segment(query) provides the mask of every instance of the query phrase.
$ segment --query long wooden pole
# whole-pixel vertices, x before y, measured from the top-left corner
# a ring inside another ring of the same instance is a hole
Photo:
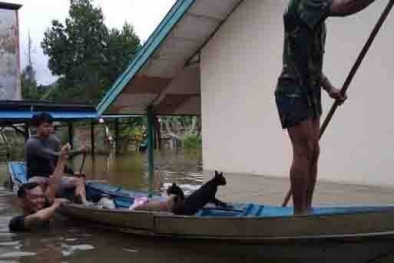
[[[394,0],[390,0],[387,5],[375,26],[363,48],[360,53],[351,70],[342,87],[341,91],[340,91],[342,95],[345,95],[349,87],[351,82],[365,57],[375,38],[389,14],[394,4]],[[320,140],[330,122],[335,112],[339,105],[339,101],[335,101],[327,115],[327,116],[322,125],[320,129],[320,134],[319,138]],[[292,194],[291,188],[290,188],[282,204],[283,207],[287,206],[288,203]]]
[[[83,154],[83,156],[81,164],[79,171],[79,172],[81,175],[84,167],[86,156],[87,155],[86,150]]]

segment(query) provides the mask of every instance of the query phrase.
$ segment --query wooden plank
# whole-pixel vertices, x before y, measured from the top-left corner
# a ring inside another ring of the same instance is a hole
[[[132,212],[128,210],[115,210],[92,208],[87,208],[77,205],[71,204],[73,205],[68,205],[61,208],[60,211],[63,215],[80,220],[93,222],[101,224],[110,225],[114,227],[125,228],[131,228],[143,230],[147,230],[152,231],[154,228],[154,214],[146,212]]]
[[[390,232],[394,231],[394,210],[388,211],[372,212],[336,215],[303,216],[292,217],[252,218],[220,218],[161,216],[155,216],[155,231],[157,234],[201,237],[230,238],[246,238],[250,239],[271,238],[286,238],[307,237],[330,236],[357,235],[364,234]]]

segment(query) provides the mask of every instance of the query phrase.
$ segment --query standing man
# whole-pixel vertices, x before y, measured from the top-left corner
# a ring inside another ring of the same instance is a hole
[[[341,103],[346,100],[346,96],[342,95],[339,90],[333,86],[323,72],[323,58],[326,34],[325,19],[330,16],[347,16],[358,12],[369,6],[375,0],[289,0],[288,7],[284,15],[284,25],[285,33],[283,57],[283,68],[275,92],[276,102],[282,127],[287,130],[291,141],[293,152],[293,159],[290,174],[291,185],[295,214],[306,214],[311,208],[313,193],[316,181],[319,152],[320,117],[322,113],[321,98],[321,87],[325,90],[331,98],[336,99]]]

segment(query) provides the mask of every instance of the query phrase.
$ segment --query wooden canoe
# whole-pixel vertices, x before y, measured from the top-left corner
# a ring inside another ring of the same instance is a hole
[[[88,198],[99,195],[111,196],[117,209],[104,209],[96,206],[90,207],[74,204],[65,205],[59,210],[62,214],[73,219],[92,223],[110,229],[139,235],[171,238],[224,240],[265,243],[300,242],[352,241],[388,238],[394,238],[394,206],[361,206],[331,207],[315,207],[312,214],[303,216],[292,216],[292,208],[249,203],[239,204],[232,204],[231,209],[220,209],[210,206],[205,207],[192,216],[177,216],[170,213],[133,211],[127,209],[133,202],[135,197],[146,196],[147,192],[126,190],[122,188],[98,182],[88,181],[86,187]],[[24,182],[26,177],[24,163],[9,162],[10,180],[16,185]],[[158,195],[153,198],[160,198]]]

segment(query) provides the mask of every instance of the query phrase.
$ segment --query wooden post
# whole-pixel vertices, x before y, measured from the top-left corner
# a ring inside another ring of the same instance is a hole
[[[73,143],[73,138],[74,136],[73,131],[74,133],[73,129],[73,125],[72,122],[68,122],[68,126],[69,142],[72,148],[73,148],[74,144]]]
[[[148,162],[149,182],[149,196],[152,196],[153,192],[154,178],[154,114],[153,107],[149,106],[147,111],[148,123],[148,128],[147,126],[148,132]]]
[[[156,137],[155,140],[156,145],[155,149],[157,149],[161,152],[163,147],[162,146],[161,129],[161,128],[158,116],[155,114],[154,118],[155,136]]]
[[[91,145],[91,154],[92,158],[94,158],[95,148],[95,140],[94,125],[95,127],[94,121],[91,121],[90,125]]]
[[[29,124],[27,123],[25,123],[24,131],[25,135],[24,134],[25,139],[25,143],[29,138]]]
[[[117,118],[115,118],[115,153],[118,154],[119,154],[119,119]]]

